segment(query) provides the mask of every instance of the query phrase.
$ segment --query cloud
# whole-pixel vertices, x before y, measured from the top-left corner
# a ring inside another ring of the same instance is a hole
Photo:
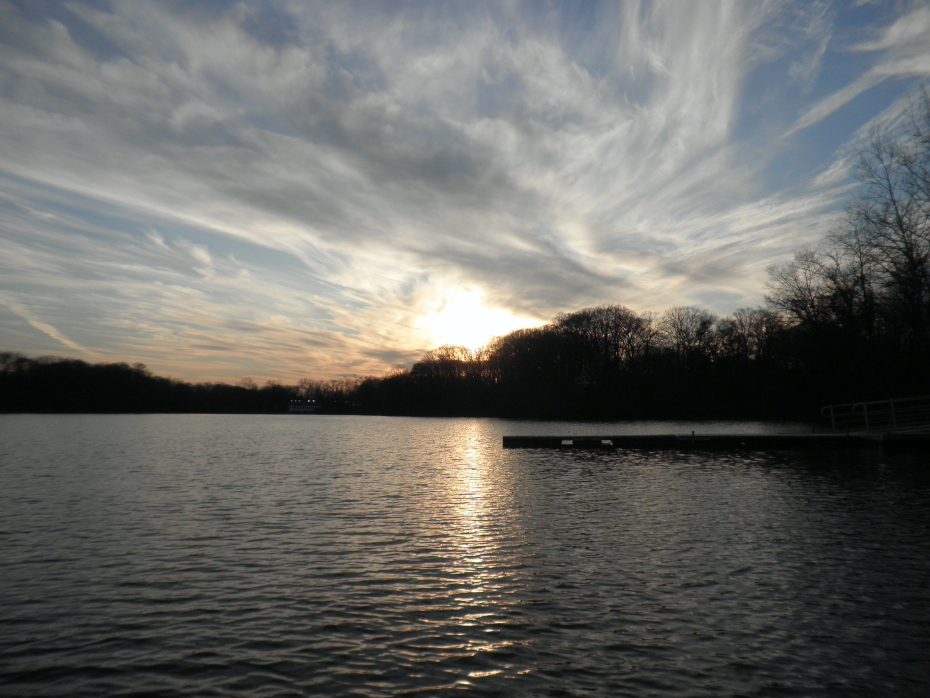
[[[67,337],[51,325],[35,318],[30,311],[15,301],[3,295],[0,295],[0,304],[24,320],[33,327],[67,348],[89,358],[93,358],[95,353],[78,344]]]
[[[765,172],[786,147],[765,137],[786,113],[773,114],[750,147],[742,135],[746,83],[759,66],[783,65],[782,85],[810,87],[835,33],[833,9],[806,3],[609,3],[586,6],[446,3],[244,3],[230,6],[153,4],[116,0],[107,6],[76,1],[31,12],[3,4],[0,62],[0,180],[4,221],[3,293],[38,322],[105,356],[133,358],[190,377],[230,378],[381,373],[441,342],[434,319],[466,291],[479,294],[488,313],[540,322],[577,307],[617,301],[641,310],[701,302],[723,312],[761,300],[759,275],[768,263],[823,231],[845,191],[841,166],[825,161],[814,190],[798,195],[765,189]],[[903,25],[856,49],[882,58],[860,77],[808,109],[798,124],[811,124],[888,74],[919,74],[922,38]]]
[[[812,2],[800,7],[800,26],[804,38],[799,58],[789,66],[788,76],[791,81],[798,83],[808,92],[812,89],[819,73],[822,62],[833,35],[833,25],[836,13],[827,2]]]
[[[930,75],[930,8],[921,7],[898,19],[882,31],[877,39],[851,46],[849,52],[885,52],[881,60],[845,86],[823,99],[800,117],[784,136],[790,136],[821,121],[866,91],[890,78],[905,76],[912,77],[925,77]]]
[[[878,39],[861,43],[851,48],[855,51],[880,51],[892,49],[901,50],[910,50],[922,44],[926,48],[926,39],[930,32],[930,8],[920,7],[899,18],[892,24],[884,29]]]

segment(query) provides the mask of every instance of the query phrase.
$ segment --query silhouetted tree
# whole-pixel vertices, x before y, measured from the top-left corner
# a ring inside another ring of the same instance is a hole
[[[658,324],[658,331],[664,345],[679,357],[688,359],[703,358],[713,358],[716,352],[715,330],[717,316],[710,312],[696,307],[679,307],[669,308],[662,316]]]
[[[0,352],[0,411],[42,411],[283,412],[292,397],[318,400],[325,411],[394,414],[582,418],[756,417],[811,418],[823,404],[930,392],[930,98],[925,91],[911,106],[902,128],[878,130],[860,151],[856,171],[862,186],[847,207],[844,219],[819,247],[799,250],[790,261],[770,267],[766,307],[740,309],[723,319],[700,307],[672,307],[659,316],[614,304],[561,313],[550,324],[497,337],[476,353],[457,346],[443,346],[428,352],[408,370],[397,370],[382,378],[319,380],[304,378],[293,388],[269,381],[260,389],[247,377],[237,385],[184,383],[152,375],[143,364],[97,364],[51,357],[32,359]]]

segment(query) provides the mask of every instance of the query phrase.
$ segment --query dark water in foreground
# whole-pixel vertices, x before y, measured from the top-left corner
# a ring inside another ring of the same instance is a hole
[[[0,416],[0,694],[7,696],[204,695],[240,696],[551,695],[930,696],[930,468],[927,456],[859,454],[503,451],[502,433],[689,431],[694,425],[571,426],[493,421],[339,417],[169,416],[10,416]]]

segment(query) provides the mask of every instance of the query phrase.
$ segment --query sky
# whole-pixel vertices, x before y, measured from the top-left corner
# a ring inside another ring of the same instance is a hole
[[[767,267],[818,241],[837,224],[854,189],[854,156],[873,128],[893,123],[930,77],[930,2],[748,0],[744,2],[272,2],[0,1],[0,351],[146,364],[155,373],[193,381],[282,381],[387,374],[445,343],[477,347],[511,330],[543,324],[561,312],[618,303],[641,313],[692,304],[723,315],[764,302]]]

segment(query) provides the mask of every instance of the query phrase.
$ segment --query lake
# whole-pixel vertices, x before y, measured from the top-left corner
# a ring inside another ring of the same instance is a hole
[[[803,428],[758,424],[587,424],[335,416],[103,415],[0,415],[0,694],[12,696],[720,696],[927,696],[930,692],[930,472],[926,454],[770,452],[503,450],[501,435],[770,431]]]

